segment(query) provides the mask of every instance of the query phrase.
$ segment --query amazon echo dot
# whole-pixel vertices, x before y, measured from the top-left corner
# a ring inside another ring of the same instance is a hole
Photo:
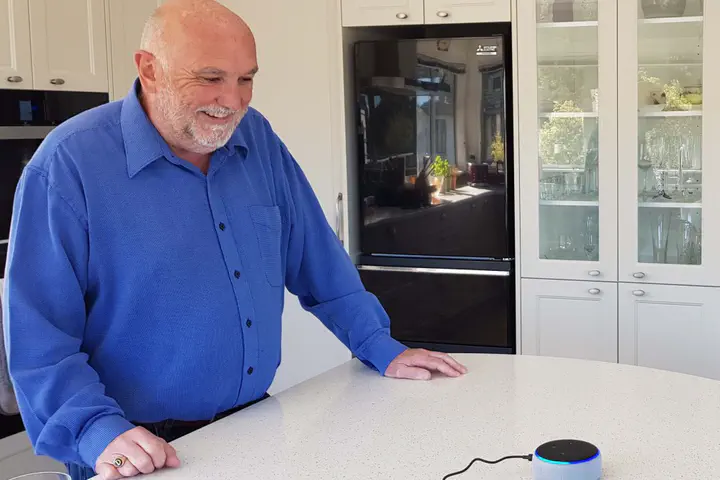
[[[532,464],[533,480],[600,480],[602,471],[601,466],[601,455],[599,449],[590,443],[578,440],[565,439],[548,442],[539,446],[533,455]]]

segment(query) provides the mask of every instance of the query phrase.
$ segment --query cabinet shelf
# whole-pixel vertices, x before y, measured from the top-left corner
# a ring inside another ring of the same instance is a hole
[[[599,200],[540,200],[540,206],[552,206],[591,207],[595,207],[599,206]]]
[[[589,28],[598,27],[599,23],[598,21],[574,21],[572,22],[545,22],[537,24],[537,28],[542,29],[557,29],[580,28]]]
[[[638,203],[639,208],[671,208],[694,209],[701,209],[703,204],[699,203],[677,202],[669,202],[647,201],[642,201]]]
[[[657,62],[659,63],[651,62],[646,63],[640,63],[639,66],[641,68],[663,68],[686,67],[703,67],[704,64],[701,62],[689,62],[667,63]]]
[[[652,118],[683,117],[701,117],[703,113],[702,110],[690,110],[686,111],[667,111],[639,112],[639,117],[646,118]]]
[[[596,63],[546,63],[542,64],[538,64],[538,68],[543,69],[548,68],[546,69],[561,68],[579,68],[577,69],[588,68],[596,69],[600,66]]]
[[[704,16],[690,16],[686,17],[667,17],[663,18],[641,19],[638,20],[638,23],[644,25],[655,25],[678,24],[695,24],[699,23],[702,24],[704,20]]]
[[[538,114],[540,118],[597,118],[599,113],[595,112],[542,112]]]

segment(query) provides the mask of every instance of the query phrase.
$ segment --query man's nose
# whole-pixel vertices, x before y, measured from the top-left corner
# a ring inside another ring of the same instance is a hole
[[[233,82],[227,82],[217,100],[219,105],[238,111],[246,108],[252,95],[252,89],[250,85],[240,84]]]

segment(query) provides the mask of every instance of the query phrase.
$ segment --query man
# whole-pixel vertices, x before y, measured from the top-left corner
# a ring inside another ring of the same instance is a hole
[[[303,172],[262,115],[249,106],[257,63],[253,34],[241,19],[213,0],[171,0],[158,9],[148,23],[135,59],[139,78],[126,98],[79,115],[53,130],[24,171],[16,195],[8,258],[5,307],[9,366],[25,425],[37,452],[66,462],[75,480],[98,474],[108,480],[180,465],[171,440],[264,397],[280,362],[280,330],[285,286],[368,366],[391,378],[429,379],[431,370],[458,377],[467,370],[446,354],[406,348],[388,336],[388,318],[376,298],[364,290],[353,265],[330,228]]]

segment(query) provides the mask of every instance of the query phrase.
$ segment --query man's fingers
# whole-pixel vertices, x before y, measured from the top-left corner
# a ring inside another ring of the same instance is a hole
[[[467,368],[463,365],[458,362],[451,356],[445,353],[439,352],[429,352],[429,355],[433,357],[438,358],[444,361],[449,364],[449,365],[460,373],[465,374],[468,372]]]
[[[128,459],[121,467],[117,468],[117,471],[124,477],[133,477],[139,475],[139,469],[134,466],[132,462]]]
[[[431,380],[431,374],[429,371],[422,368],[415,367],[413,366],[403,365],[398,367],[396,371],[391,375],[397,378],[416,380]]]
[[[166,442],[164,442],[164,447],[166,455],[166,460],[165,467],[175,468],[179,467],[181,463],[177,455],[177,453],[173,446]]]
[[[167,455],[164,445],[166,442],[159,438],[148,433],[148,434],[140,437],[136,440],[137,444],[149,455],[155,469],[159,469],[165,467]]]
[[[440,372],[448,376],[453,377],[460,376],[460,372],[451,367],[448,363],[438,358],[427,355],[419,355],[409,364],[412,365]]]
[[[98,463],[96,470],[97,475],[103,480],[117,480],[123,478],[123,476],[114,466],[107,463]]]
[[[132,465],[141,473],[145,474],[152,473],[155,469],[153,461],[148,453],[138,444],[135,441],[129,440],[122,446],[124,447],[122,451]],[[126,476],[133,476],[126,473],[127,463],[118,470]]]

